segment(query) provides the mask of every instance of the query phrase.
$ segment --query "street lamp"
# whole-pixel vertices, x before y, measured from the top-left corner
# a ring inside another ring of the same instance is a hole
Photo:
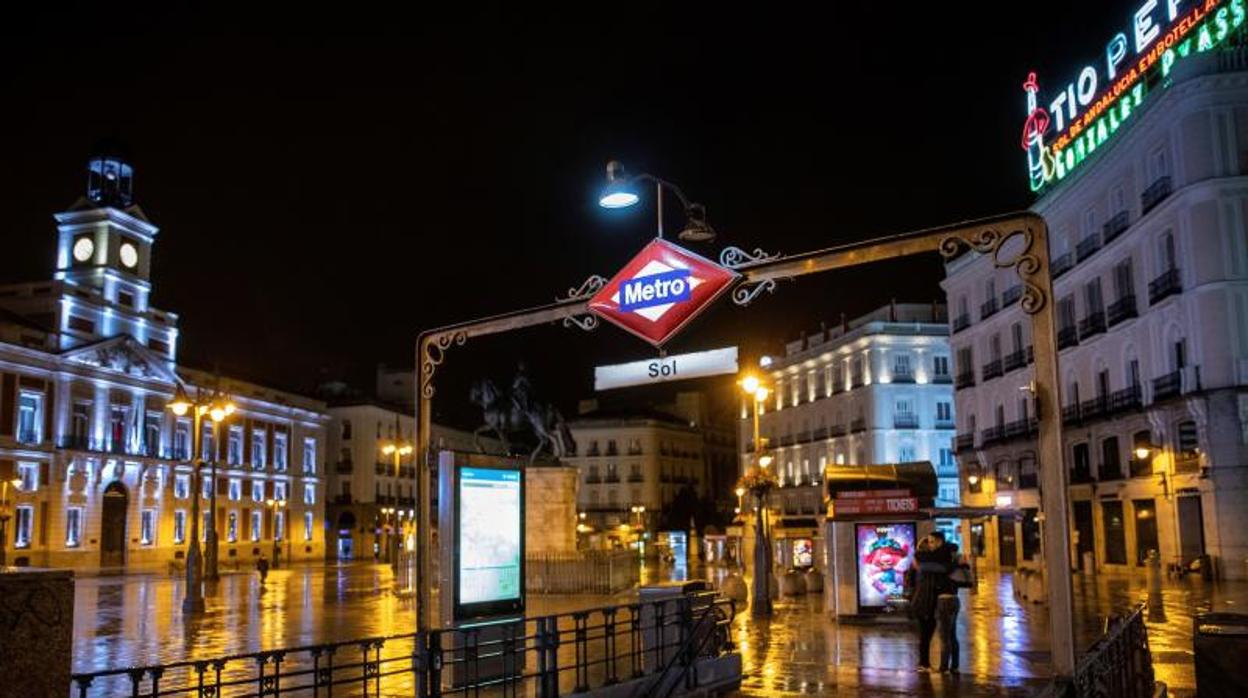
[[[280,550],[280,543],[283,538],[288,539],[286,532],[288,525],[284,512],[285,508],[287,504],[286,500],[268,499],[266,503],[272,511],[273,523],[273,567],[277,568]],[[277,524],[280,515],[282,524],[279,533],[279,528]],[[289,542],[288,544],[288,564],[289,562]]]
[[[771,456],[763,453],[763,441],[760,435],[759,419],[762,406],[770,392],[757,376],[747,375],[739,382],[746,395],[753,403],[753,439],[755,467],[747,475],[745,479],[752,483],[750,487],[737,487],[738,497],[742,496],[747,489],[755,495],[755,544],[754,563],[755,567],[752,611],[754,615],[770,615],[772,611],[770,592],[771,555],[767,522],[766,495],[774,481],[774,475],[767,470],[772,461]]]
[[[206,534],[207,554],[202,556],[199,541],[200,508],[198,503],[202,495],[202,420],[206,416],[213,422],[215,435],[216,424],[235,412],[235,406],[229,398],[218,389],[209,394],[197,387],[194,400],[190,397],[183,386],[179,384],[168,407],[176,416],[184,416],[189,412],[192,416],[192,445],[193,459],[191,496],[192,500],[191,531],[188,542],[186,569],[187,592],[183,602],[183,613],[201,612],[205,609],[201,583],[206,579],[217,580],[217,539],[215,522],[216,500],[216,459],[212,458],[211,475],[210,514]]]
[[[414,447],[411,442],[402,438],[402,427],[396,414],[395,425],[395,434],[394,438],[382,441],[381,450],[382,454],[393,458],[393,477],[399,477],[401,470],[401,459],[410,455],[414,452]],[[399,536],[388,534],[386,540],[386,560],[397,567],[398,561],[397,551],[392,552],[391,548],[398,547],[401,543],[401,539],[405,537],[402,533],[402,511],[399,511]],[[390,507],[389,511],[392,515],[396,510]],[[414,516],[411,520],[414,527]],[[387,509],[382,509],[384,514]]]
[[[11,485],[15,491],[20,491],[22,482],[20,478],[16,477],[9,480],[4,480],[0,485],[0,569],[7,565],[6,555],[7,535],[6,527],[10,516],[11,503],[8,498],[8,490]]]
[[[602,208],[611,209],[627,208],[637,204],[641,200],[636,185],[643,180],[654,183],[656,191],[657,237],[662,239],[664,230],[663,217],[663,190],[667,189],[676,195],[684,208],[687,226],[677,235],[681,240],[689,242],[708,242],[714,240],[716,233],[707,221],[705,207],[697,203],[690,202],[679,187],[672,183],[647,173],[630,176],[626,175],[622,164],[618,161],[612,160],[606,166],[606,183],[599,197],[599,204]]]

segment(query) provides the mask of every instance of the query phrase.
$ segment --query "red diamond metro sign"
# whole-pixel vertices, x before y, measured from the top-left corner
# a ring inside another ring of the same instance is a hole
[[[740,275],[733,271],[662,239],[655,239],[647,245],[599,291],[588,302],[591,312],[660,347],[733,284]]]

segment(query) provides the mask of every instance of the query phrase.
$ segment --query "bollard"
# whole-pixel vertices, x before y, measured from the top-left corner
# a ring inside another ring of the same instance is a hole
[[[1160,556],[1157,550],[1149,550],[1146,555],[1146,571],[1148,594],[1148,621],[1153,622],[1165,622],[1166,618],[1162,596],[1162,573]]]

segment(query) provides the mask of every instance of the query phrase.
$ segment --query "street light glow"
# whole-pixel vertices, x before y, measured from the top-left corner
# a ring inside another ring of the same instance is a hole
[[[635,192],[629,191],[612,191],[608,190],[603,193],[599,200],[600,207],[610,209],[626,208],[634,205],[638,203],[639,197]]]
[[[758,460],[760,467],[765,468],[769,467],[773,460],[772,456],[768,455],[761,455]]]
[[[756,395],[760,387],[760,381],[755,375],[747,375],[741,382],[741,386],[746,393],[752,395]]]

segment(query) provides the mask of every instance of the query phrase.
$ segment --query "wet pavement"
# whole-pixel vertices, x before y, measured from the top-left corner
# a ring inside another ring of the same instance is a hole
[[[395,593],[394,577],[386,565],[312,566],[272,571],[262,593],[257,575],[225,575],[206,598],[207,613],[187,622],[181,613],[182,579],[158,575],[82,578],[77,581],[75,608],[74,671],[88,671],[411,632],[416,622],[412,597]],[[961,675],[917,674],[917,633],[905,623],[834,623],[817,594],[779,602],[773,618],[759,621],[742,612],[732,623],[746,674],[741,693],[748,696],[925,694],[966,696],[1029,695],[1044,683],[1049,670],[1047,607],[1014,600],[1011,575],[983,575],[977,594],[963,593],[959,626]],[[1166,620],[1147,623],[1157,679],[1167,682],[1174,696],[1193,695],[1194,685],[1191,632],[1193,614],[1206,610],[1248,612],[1248,584],[1214,584],[1190,578],[1166,582],[1161,600]],[[1076,638],[1081,648],[1092,644],[1108,615],[1124,612],[1146,597],[1145,575],[1129,574],[1075,578]],[[554,613],[627,601],[634,595],[563,597],[530,596],[530,614]]]

